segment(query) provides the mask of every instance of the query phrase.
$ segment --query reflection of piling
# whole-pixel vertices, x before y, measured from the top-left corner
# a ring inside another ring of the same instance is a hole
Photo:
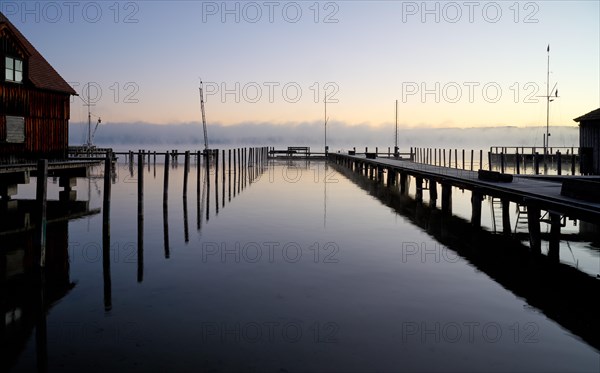
[[[143,164],[144,160],[143,154],[140,152],[138,155],[138,217],[137,221],[138,225],[137,234],[138,245],[137,250],[138,269],[137,274],[137,281],[141,283],[143,280],[143,226],[144,222],[143,209],[143,184],[144,180],[143,176],[144,170]]]
[[[102,228],[103,234],[102,238],[103,254],[103,277],[104,299],[104,307],[105,311],[110,311],[112,308],[112,292],[110,268],[110,201],[111,189],[112,157],[109,149],[106,154],[104,169],[103,208],[103,224]]]
[[[216,149],[214,153],[215,157],[215,203],[216,209],[215,213],[218,214],[219,210],[219,196],[218,192],[219,170],[219,151],[217,150]]]
[[[228,200],[231,201],[231,183],[232,165],[232,152],[230,148],[228,151]]]
[[[224,208],[225,202],[225,191],[226,171],[225,152],[224,148],[222,151],[222,204]]]
[[[36,265],[42,268],[45,267],[46,241],[46,229],[47,195],[48,159],[39,159],[37,167],[37,178],[36,199],[38,207],[38,222],[37,227],[36,250],[37,256],[36,261]]]
[[[164,246],[164,255],[166,259],[170,258],[169,232],[168,223],[168,204],[164,203],[163,206],[163,224]]]
[[[184,239],[185,243],[189,243],[189,234],[188,217],[187,198],[187,196],[183,196],[183,210],[184,230]]]

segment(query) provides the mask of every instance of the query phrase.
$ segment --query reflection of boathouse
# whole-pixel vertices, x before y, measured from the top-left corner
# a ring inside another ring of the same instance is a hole
[[[70,95],[76,95],[75,90],[64,80],[36,49],[4,15],[0,12],[0,157],[0,161],[23,158],[66,158],[68,146],[68,124],[70,113]]]
[[[75,285],[70,278],[70,271],[68,243],[68,228],[69,220],[100,213],[99,209],[90,210],[88,201],[47,201],[47,238],[44,276],[42,277],[35,262],[37,246],[35,242],[39,208],[34,200],[13,199],[9,201],[0,201],[0,314],[3,320],[0,330],[0,347],[2,354],[0,365],[0,371],[9,371],[34,333],[38,350],[38,367],[43,366],[44,357],[39,355],[45,343],[46,314],[53,305],[67,295]]]

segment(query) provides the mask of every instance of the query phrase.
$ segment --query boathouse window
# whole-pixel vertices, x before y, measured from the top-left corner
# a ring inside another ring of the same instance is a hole
[[[25,126],[23,117],[6,116],[6,143],[25,143]]]
[[[23,80],[23,61],[15,58],[9,57],[5,57],[5,77],[6,81],[21,83]]]

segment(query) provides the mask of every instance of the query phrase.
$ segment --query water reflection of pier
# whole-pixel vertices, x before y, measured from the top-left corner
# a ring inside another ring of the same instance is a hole
[[[539,309],[550,318],[580,337],[596,349],[600,349],[600,320],[597,316],[600,311],[595,294],[600,293],[600,283],[592,277],[566,264],[558,263],[550,257],[537,255],[523,245],[518,236],[497,234],[478,228],[469,221],[446,212],[436,207],[435,203],[425,204],[419,196],[412,198],[406,193],[402,193],[398,188],[391,187],[335,163],[334,168],[370,194],[421,228],[443,245],[457,253],[478,269],[518,296],[524,298],[530,305]]]

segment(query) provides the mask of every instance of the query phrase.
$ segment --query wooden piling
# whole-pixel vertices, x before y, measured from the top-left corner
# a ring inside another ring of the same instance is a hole
[[[501,200],[502,206],[502,213],[503,233],[505,234],[509,234],[511,233],[510,212],[509,208],[510,206],[510,201],[507,199],[503,199]]]
[[[442,212],[447,214],[451,214],[452,210],[452,187],[450,184],[442,183]]]
[[[520,175],[520,155],[517,147],[515,157],[515,166],[517,176],[519,173]]]
[[[474,167],[474,151],[475,150],[471,149],[470,162],[470,170],[473,171]]]
[[[500,155],[501,172],[501,173],[505,173],[505,156],[504,152],[501,152]]]
[[[539,175],[539,154],[540,153],[536,152],[533,155],[533,159],[535,174],[538,175]]]
[[[550,235],[548,256],[550,260],[558,264],[560,260],[560,244],[561,218],[560,214],[554,213],[550,213],[550,222],[551,226]]]
[[[169,162],[170,154],[168,150],[165,154],[164,175],[163,197],[163,204],[166,204],[168,200],[169,177]]]
[[[557,160],[557,173],[558,175],[562,175],[562,159],[561,152],[559,151],[556,152]]]
[[[437,200],[438,197],[437,192],[437,183],[435,180],[431,179],[429,181],[429,187],[430,201],[434,201]],[[435,201],[433,204],[435,205]]]
[[[184,163],[184,171],[183,192],[183,198],[187,198],[188,177],[190,164],[190,152],[186,150],[185,154]]]

